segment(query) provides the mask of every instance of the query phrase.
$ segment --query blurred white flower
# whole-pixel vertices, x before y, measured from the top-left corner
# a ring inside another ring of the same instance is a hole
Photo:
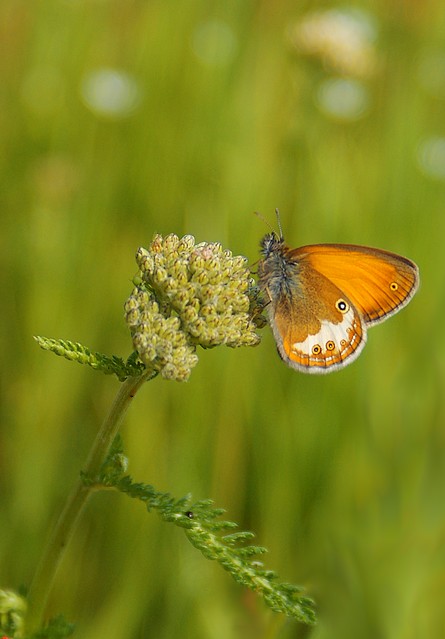
[[[377,66],[377,57],[374,44],[377,34],[375,23],[371,15],[361,10],[347,9],[334,9],[323,11],[316,11],[308,14],[289,29],[288,33],[292,46],[300,53],[320,59],[327,68],[344,75],[364,78],[373,74]]]
[[[192,42],[192,50],[201,63],[210,67],[219,67],[224,66],[232,60],[236,51],[237,45],[237,40],[233,30],[228,24],[222,21],[215,20],[206,22],[198,26],[193,33]]]
[[[93,112],[99,115],[114,119],[119,119],[124,118],[132,114],[140,102],[140,90],[134,78],[124,71],[110,68],[103,68],[87,72],[82,80],[80,90],[84,104]]]
[[[439,180],[445,180],[445,137],[441,137],[437,136],[428,138],[421,142],[418,149],[417,158],[420,167],[423,173],[429,177]]]
[[[369,104],[369,95],[365,86],[356,80],[340,78],[331,78],[322,82],[319,87],[316,98],[318,107],[327,115],[337,119],[348,120],[356,120],[363,116],[366,112]]]

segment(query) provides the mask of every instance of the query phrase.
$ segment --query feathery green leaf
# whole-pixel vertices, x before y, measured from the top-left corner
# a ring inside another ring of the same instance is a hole
[[[221,530],[237,528],[237,523],[217,520],[225,511],[221,508],[214,508],[211,499],[203,500],[192,503],[190,494],[177,500],[169,493],[160,493],[151,485],[132,482],[130,475],[121,478],[114,484],[117,490],[145,503],[147,511],[156,510],[163,520],[168,521],[184,529],[189,540],[207,559],[217,561],[226,571],[230,573],[236,582],[260,594],[268,606],[277,612],[281,612],[303,623],[311,625],[316,622],[313,600],[300,594],[303,588],[291,584],[275,582],[277,575],[273,571],[264,569],[263,564],[255,558],[268,552],[265,547],[253,545],[241,545],[253,538],[254,534],[248,531],[221,535]]]
[[[31,639],[63,639],[72,635],[75,628],[73,624],[67,622],[62,615],[58,615],[50,620],[44,628],[32,634]]]
[[[146,369],[144,365],[137,357],[137,353],[132,353],[125,362],[121,357],[113,356],[108,356],[97,352],[93,352],[88,348],[80,344],[67,340],[48,338],[35,335],[34,339],[42,349],[50,351],[71,361],[75,361],[81,364],[85,364],[106,374],[115,374],[121,382],[130,377],[135,377],[144,373]]]

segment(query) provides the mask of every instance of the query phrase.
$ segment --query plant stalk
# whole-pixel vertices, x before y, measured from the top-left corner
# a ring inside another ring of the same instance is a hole
[[[39,629],[44,619],[47,602],[56,574],[81,513],[89,497],[95,489],[94,485],[88,486],[80,478],[68,498],[53,528],[31,584],[28,597],[27,634],[31,635],[33,631]],[[91,449],[84,468],[85,475],[93,480],[97,478],[130,404],[141,385],[150,378],[153,374],[145,374],[138,377],[131,377],[122,383],[109,412],[98,433]]]

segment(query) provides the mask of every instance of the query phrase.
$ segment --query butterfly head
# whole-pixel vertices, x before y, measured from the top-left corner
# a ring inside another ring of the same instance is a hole
[[[272,232],[265,235],[262,239],[260,243],[261,251],[264,259],[268,259],[272,255],[278,251],[280,251],[284,245],[284,240],[282,236],[278,236],[273,230]]]
[[[272,254],[284,246],[284,241],[279,210],[278,211],[278,207],[275,211],[277,219],[277,223],[279,231],[279,235],[274,231],[269,223],[259,212],[255,212],[256,215],[262,219],[265,223],[271,230],[271,232],[265,235],[260,242],[261,252],[265,260]]]

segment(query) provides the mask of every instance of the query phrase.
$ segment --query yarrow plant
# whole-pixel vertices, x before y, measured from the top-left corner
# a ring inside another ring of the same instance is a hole
[[[264,325],[261,303],[245,257],[234,255],[217,243],[196,243],[190,234],[180,238],[172,234],[165,237],[156,234],[148,249],[140,248],[136,255],[139,272],[133,281],[134,287],[125,305],[125,318],[131,334],[134,350],[127,360],[94,352],[75,342],[38,337],[34,338],[41,347],[67,359],[88,365],[107,374],[114,374],[122,382],[114,402],[97,435],[76,487],[69,497],[50,536],[26,598],[9,591],[0,591],[0,634],[17,639],[53,639],[70,636],[75,629],[60,616],[46,621],[46,603],[61,559],[83,507],[93,491],[112,488],[144,503],[148,511],[156,511],[163,520],[183,528],[189,540],[206,558],[217,561],[238,583],[259,593],[271,608],[307,624],[315,623],[313,601],[301,594],[301,587],[278,582],[275,572],[265,569],[257,557],[266,552],[265,548],[247,543],[253,538],[253,533],[235,531],[236,523],[220,519],[225,510],[213,506],[211,500],[192,501],[190,494],[178,499],[147,484],[134,482],[127,472],[128,463],[118,433],[125,414],[136,393],[144,383],[159,375],[166,380],[186,381],[198,360],[198,347],[206,349],[221,345],[233,347],[258,345],[260,339],[255,329]]]

